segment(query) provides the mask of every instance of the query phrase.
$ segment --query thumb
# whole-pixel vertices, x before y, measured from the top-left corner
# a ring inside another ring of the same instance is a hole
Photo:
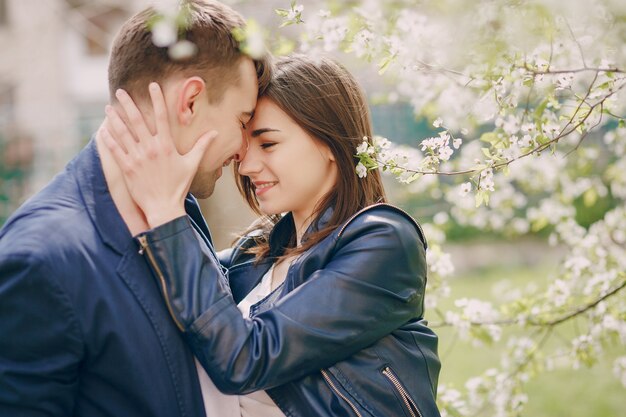
[[[218,135],[217,131],[213,130],[202,135],[196,142],[193,147],[184,157],[193,168],[197,168],[199,164],[211,143]]]

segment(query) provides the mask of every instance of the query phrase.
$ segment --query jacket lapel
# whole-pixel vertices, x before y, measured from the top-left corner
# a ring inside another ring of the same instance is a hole
[[[94,139],[75,160],[76,179],[88,213],[103,242],[121,256],[116,269],[118,277],[123,281],[144,312],[154,332],[157,336],[172,379],[176,386],[185,386],[191,381],[192,404],[185,404],[189,399],[185,400],[178,396],[180,410],[202,409],[200,387],[192,355],[172,321],[167,310],[154,277],[142,255],[138,253],[139,247],[131,235],[113,201],[108,189]]]

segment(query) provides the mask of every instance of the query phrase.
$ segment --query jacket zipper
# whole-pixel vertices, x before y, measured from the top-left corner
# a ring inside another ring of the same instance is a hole
[[[386,366],[382,371],[382,374],[389,380],[396,389],[400,395],[406,407],[410,413],[412,417],[423,417],[417,406],[397,377],[390,367]]]
[[[338,395],[345,401],[346,401],[351,408],[358,417],[362,417],[362,415],[358,410],[354,404],[343,394],[340,392],[330,378],[327,371],[323,369],[322,368],[321,373],[322,375],[327,384],[331,387],[332,391],[336,393]]]
[[[149,262],[155,271],[159,279],[168,310],[176,325],[181,332],[185,332],[184,326],[179,322],[174,313],[172,307],[170,303],[169,295],[167,290],[167,286],[162,272],[156,261],[147,241],[147,237],[144,235],[138,237],[141,247],[139,253],[143,255],[144,253],[147,254]]]

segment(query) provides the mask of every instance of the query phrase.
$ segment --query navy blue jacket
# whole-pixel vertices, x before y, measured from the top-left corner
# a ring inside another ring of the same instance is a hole
[[[0,232],[0,416],[44,416],[131,417],[135,416],[192,417],[205,415],[198,379],[192,355],[170,317],[159,290],[144,259],[110,196],[95,145],[93,140],[45,189],[33,197],[16,212]],[[209,236],[196,202],[190,200],[187,206],[194,227]]]

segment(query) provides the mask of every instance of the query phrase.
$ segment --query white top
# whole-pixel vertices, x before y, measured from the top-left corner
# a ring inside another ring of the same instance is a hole
[[[227,395],[220,392],[215,386],[196,358],[196,366],[198,374],[207,417],[285,417],[281,410],[272,400],[265,391],[261,390],[247,395]],[[272,278],[274,267],[273,265],[268,272],[264,275],[261,281],[238,305],[238,307],[244,317],[249,317],[251,306],[255,304],[271,293]]]

